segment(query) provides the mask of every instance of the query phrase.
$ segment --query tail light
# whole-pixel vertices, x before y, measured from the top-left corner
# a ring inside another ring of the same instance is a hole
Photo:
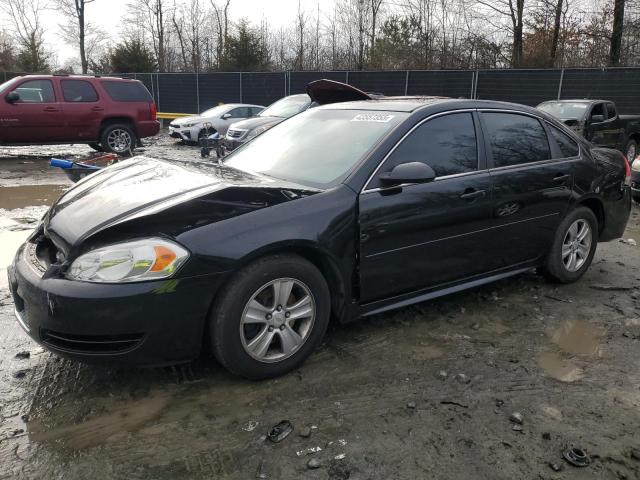
[[[623,155],[625,166],[625,177],[624,184],[628,186],[631,186],[631,167],[629,162],[626,156],[624,155]]]
[[[157,118],[157,108],[155,102],[151,102],[150,105],[150,111],[151,119],[155,121]]]

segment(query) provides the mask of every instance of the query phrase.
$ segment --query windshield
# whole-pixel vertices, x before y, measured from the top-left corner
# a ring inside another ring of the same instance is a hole
[[[566,102],[546,102],[536,107],[540,110],[560,119],[581,119],[585,114],[588,107],[588,103],[574,102],[576,103]]]
[[[11,79],[1,84],[0,85],[0,93],[5,92],[3,91],[8,90],[8,88],[14,84],[19,81],[20,78],[18,77]]]
[[[303,111],[310,105],[311,101],[310,97],[305,94],[301,95],[296,95],[283,98],[272,104],[260,113],[259,116],[268,117],[273,117],[288,118],[297,114]]]
[[[407,113],[374,111],[336,110],[320,110],[312,109],[277,125],[248,143],[228,157],[226,164],[241,170],[265,175],[301,184],[319,188],[328,188],[342,181],[350,171],[386,134],[407,117]]]
[[[205,116],[209,117],[211,116],[222,115],[229,108],[228,105],[221,105],[209,109],[201,113],[201,116]]]

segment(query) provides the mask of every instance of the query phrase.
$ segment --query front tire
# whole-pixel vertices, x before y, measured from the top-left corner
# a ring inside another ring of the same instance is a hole
[[[105,127],[101,136],[101,144],[106,152],[115,153],[119,155],[131,155],[137,143],[137,138],[131,127],[125,124],[112,124]]]
[[[625,148],[625,154],[630,165],[631,165],[638,154],[637,143],[635,140],[629,140]]]
[[[326,281],[320,271],[306,259],[293,255],[275,255],[260,259],[240,270],[231,280],[215,303],[209,319],[212,350],[219,362],[233,373],[255,380],[279,376],[296,368],[312,353],[322,340],[328,326],[330,313],[330,294]]]
[[[597,247],[598,237],[598,223],[593,211],[586,207],[578,207],[566,216],[558,228],[544,268],[545,275],[552,281],[562,283],[572,283],[581,278],[589,267],[591,263]]]

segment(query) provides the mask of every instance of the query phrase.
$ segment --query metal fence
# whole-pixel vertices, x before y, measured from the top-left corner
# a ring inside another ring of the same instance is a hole
[[[240,102],[267,105],[283,96],[303,92],[307,83],[316,79],[325,78],[346,82],[368,92],[378,92],[387,95],[432,95],[509,101],[533,106],[545,100],[560,98],[606,98],[616,102],[621,113],[640,113],[640,67],[596,69],[482,70],[363,71],[218,72],[212,73],[155,73],[123,74],[119,76],[138,79],[145,84],[154,97],[159,111],[181,113],[197,113],[220,103]],[[19,73],[0,73],[7,80]]]

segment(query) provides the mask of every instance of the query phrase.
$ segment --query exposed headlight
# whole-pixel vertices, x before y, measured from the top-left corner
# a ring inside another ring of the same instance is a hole
[[[640,172],[640,156],[638,156],[632,163],[632,170],[638,172]]]
[[[270,125],[268,126],[262,126],[248,132],[246,138],[249,139],[253,138],[268,130],[272,126]]]
[[[72,263],[65,276],[70,279],[91,282],[110,283],[131,282],[166,278],[172,276],[187,259],[189,255],[187,250],[173,242],[158,238],[150,238],[120,243],[97,249],[80,256]]]
[[[189,128],[193,127],[197,125],[197,123],[188,123],[180,125],[180,128]]]

